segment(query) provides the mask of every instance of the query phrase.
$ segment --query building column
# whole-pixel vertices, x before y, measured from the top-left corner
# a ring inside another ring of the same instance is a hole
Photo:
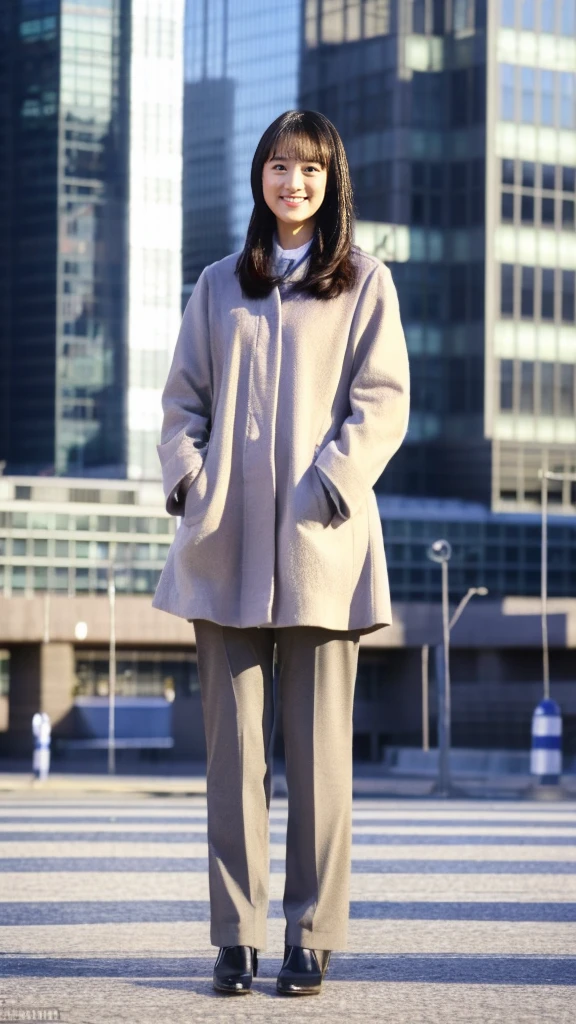
[[[40,711],[45,712],[50,716],[53,731],[62,736],[71,731],[71,725],[75,676],[74,646],[70,643],[22,644],[11,647],[8,731],[5,737],[4,750],[14,756],[30,756],[33,748],[31,723],[33,714]]]

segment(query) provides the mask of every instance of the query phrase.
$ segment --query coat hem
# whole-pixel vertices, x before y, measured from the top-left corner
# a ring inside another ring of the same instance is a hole
[[[152,602],[152,606],[157,609],[184,619],[189,623],[193,623],[194,619],[203,619],[219,625],[245,629],[250,628],[287,628],[299,626],[328,629],[345,632],[354,631],[362,635],[370,633],[393,624],[391,619],[379,621],[361,625],[351,624],[344,626],[337,626],[314,620],[308,620],[296,622],[278,622],[262,621],[244,622],[241,627],[237,621],[223,621],[223,617],[217,617],[211,614],[199,613],[191,615],[187,612],[178,612],[157,603]]]

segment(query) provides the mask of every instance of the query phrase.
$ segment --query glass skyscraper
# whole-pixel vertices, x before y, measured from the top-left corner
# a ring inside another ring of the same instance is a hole
[[[279,5],[260,0],[187,0],[185,63],[186,96],[185,105],[183,205],[184,210],[183,267],[185,289],[193,285],[205,265],[242,248],[253,204],[250,186],[250,171],[253,154],[261,134],[280,113],[297,105],[301,26],[301,1],[291,0]]]
[[[0,288],[1,372],[0,455],[9,472],[88,476],[155,478],[160,474],[156,451],[161,417],[160,396],[180,321],[181,267],[181,187],[183,0],[16,0],[3,6],[0,28],[0,75],[4,99],[0,115]]]
[[[576,260],[574,169],[576,162],[576,39],[575,0],[456,0],[450,6],[436,0],[364,0],[306,0],[299,105],[323,110],[342,132],[355,184],[359,243],[390,263],[399,293],[411,359],[412,407],[408,438],[381,481],[384,489],[402,494],[477,499],[497,510],[535,511],[541,498],[538,471],[546,445],[551,468],[564,472],[576,470],[574,372],[576,357],[574,291]],[[551,484],[551,499],[567,514],[576,511],[574,485]]]

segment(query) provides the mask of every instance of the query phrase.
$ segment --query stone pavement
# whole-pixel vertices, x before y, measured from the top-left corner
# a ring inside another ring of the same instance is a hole
[[[286,1000],[273,990],[283,944],[282,893],[286,801],[273,800],[269,945],[251,995],[240,998],[219,997],[210,986],[215,949],[210,947],[205,802],[203,795],[159,797],[131,794],[81,795],[14,791],[0,799],[0,1020],[34,1019],[31,1012],[59,1010],[59,1019],[70,1024],[167,1024],[171,1022],[325,1022],[356,1021],[395,1024],[476,1024],[575,1024],[576,1015],[576,803],[535,803],[360,799],[355,801],[349,951],[334,955],[321,996]]]

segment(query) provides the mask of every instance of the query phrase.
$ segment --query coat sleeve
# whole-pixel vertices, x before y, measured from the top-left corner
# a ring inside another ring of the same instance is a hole
[[[212,391],[208,309],[208,281],[205,269],[200,276],[186,307],[162,397],[163,419],[161,431],[161,442],[157,447],[162,469],[164,491],[166,498],[166,510],[173,515],[181,515],[186,491],[202,467],[207,449],[211,426]]]
[[[350,414],[343,423],[339,434],[322,449],[315,463],[317,469],[337,491],[341,499],[338,503],[340,513],[345,519],[355,515],[403,440],[408,429],[410,386],[408,354],[401,320],[397,293],[389,267],[380,263],[368,278],[356,312],[354,330],[357,336],[349,394]]]

